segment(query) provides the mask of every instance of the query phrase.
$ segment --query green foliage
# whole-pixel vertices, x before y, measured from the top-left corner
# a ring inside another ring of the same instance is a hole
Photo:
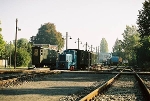
[[[121,55],[123,47],[122,49],[122,41],[117,38],[113,47],[113,54],[114,56],[118,56],[123,57]]]
[[[129,63],[129,65],[133,65],[137,64],[137,50],[140,46],[140,41],[139,43],[140,38],[139,35],[140,35],[137,31],[137,30],[136,26],[131,26],[133,27],[127,26],[126,25],[126,29],[125,29],[123,34],[121,35],[123,35],[123,39],[122,41],[118,39],[117,38],[114,46],[113,49],[113,55],[116,55],[122,57],[125,62],[127,60]]]
[[[141,46],[138,48],[137,55],[138,64],[139,66],[150,67],[149,63],[150,65],[150,2],[149,0],[145,0],[145,3],[144,1],[143,6],[141,10],[139,10],[139,13],[137,21],[138,26],[138,30],[140,34],[141,39],[140,42]]]
[[[64,46],[64,41],[62,37],[62,35],[59,31],[56,35],[56,39],[57,37],[56,41],[56,45],[58,45],[58,49],[61,50]]]
[[[150,46],[149,48],[150,44],[150,36],[148,37],[144,37],[140,40],[141,44],[141,45],[138,49],[137,53],[138,59],[138,64],[139,66],[143,66],[144,64],[150,64]],[[150,66],[150,65],[149,65],[149,66]]]
[[[10,59],[11,57],[11,61],[14,60],[14,58],[12,58],[12,52],[14,52],[14,45],[10,42],[8,43],[6,43],[5,46],[6,50],[5,48],[5,53],[4,57],[5,57],[5,55],[8,60],[8,65],[10,65]],[[11,63],[12,63],[12,62],[11,62]]]
[[[31,56],[30,55],[27,51],[22,48],[18,48],[20,49],[17,49],[16,58],[16,66],[19,67],[24,66],[28,66],[28,64],[29,64],[31,60]],[[14,64],[14,52],[12,52],[12,57],[11,55],[12,59],[11,58],[12,61],[13,66]]]
[[[2,28],[0,28],[0,33],[2,30]],[[1,25],[1,20],[0,23]]]
[[[20,38],[22,39],[18,39],[17,42],[17,48],[21,48],[25,50],[31,54],[32,50],[32,46],[30,42],[29,44],[29,41],[25,38]]]
[[[2,34],[0,34],[0,56],[3,57],[5,52],[5,41],[3,39]]]
[[[130,65],[136,64],[137,63],[136,59],[137,57],[136,52],[137,54],[137,50],[140,46],[140,42],[139,44],[140,36],[139,38],[140,35],[137,31],[137,30],[136,26],[131,26],[133,27],[127,26],[126,27],[126,31],[125,29],[123,35],[122,33],[124,40],[123,38],[122,46],[122,50],[121,50],[123,53],[123,59],[128,60]]]
[[[100,52],[103,53],[108,53],[108,44],[105,38],[102,38],[100,45]]]
[[[17,48],[26,48],[28,43],[28,40],[24,38],[20,38],[22,39],[18,39],[17,42]]]
[[[28,66],[31,62],[31,56],[32,50],[31,52],[32,47],[31,49],[31,43],[29,43],[27,39],[23,38],[19,39],[17,41],[17,46],[16,59],[16,63],[17,67],[22,66]],[[11,52],[11,64],[14,65],[14,44],[7,44],[7,48],[9,52],[6,53],[9,53],[8,57],[10,54]]]
[[[35,44],[45,44],[58,45],[58,48],[59,50],[63,48],[64,46],[64,40],[62,38],[62,34],[61,33],[56,31],[55,25],[52,23],[47,23],[43,25],[39,28],[37,35],[33,38],[32,36],[31,42],[33,42]]]
[[[32,45],[33,44],[29,43],[27,45],[27,51],[30,55],[31,57],[32,55]]]
[[[145,1],[143,4],[143,9],[139,10],[139,13],[137,21],[138,26],[138,30],[140,34],[141,37],[148,36],[150,35],[150,1]]]
[[[4,58],[5,52],[5,40],[4,42],[3,37],[1,33],[2,29],[1,27],[0,30],[0,57],[3,58]],[[0,22],[0,24],[1,24],[1,23]]]

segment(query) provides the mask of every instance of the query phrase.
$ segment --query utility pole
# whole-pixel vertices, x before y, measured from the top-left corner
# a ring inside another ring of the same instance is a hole
[[[97,46],[96,49],[96,54],[97,56],[96,63],[98,63],[98,57]]]
[[[83,45],[83,48],[85,45],[85,51],[89,51],[87,48],[89,47],[87,41],[86,44]]]
[[[98,54],[97,50],[97,46],[96,49],[96,54]]]
[[[85,50],[85,51],[89,51],[86,49],[89,47],[86,41],[86,44],[85,44],[84,43],[83,48],[84,46],[85,45]]]
[[[14,69],[16,69],[16,50],[17,46],[16,48],[17,44],[17,34],[18,26],[17,28],[18,19],[16,19],[16,28],[15,41],[15,46],[14,59]]]
[[[66,51],[68,48],[68,32],[66,32]]]
[[[87,41],[86,44],[86,49],[85,49],[87,52]]]
[[[78,45],[78,49],[79,51],[79,47],[80,41],[82,45],[82,43],[78,37],[77,41]],[[75,41],[75,43],[76,43],[76,42]]]
[[[93,48],[91,44],[91,51],[92,53],[92,48]]]
[[[99,62],[99,45],[98,47],[98,64]]]
[[[5,49],[5,69],[6,67],[6,52],[7,48],[6,50],[7,41],[6,40]]]
[[[10,61],[9,59],[10,63],[10,68],[11,66],[11,40],[10,43]]]
[[[79,37],[78,39],[78,50],[79,48]]]
[[[66,37],[65,35],[66,39],[66,51],[68,48],[68,37],[70,37],[70,39],[73,39],[71,37],[72,36],[68,36],[68,32],[66,32]],[[63,37],[63,39],[64,39],[64,38]]]

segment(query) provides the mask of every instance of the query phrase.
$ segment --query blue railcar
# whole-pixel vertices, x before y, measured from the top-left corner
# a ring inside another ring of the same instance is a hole
[[[77,66],[77,51],[75,50],[71,50],[67,49],[69,50],[64,50],[63,53],[59,54],[58,60],[56,62],[56,69],[67,69],[65,70],[70,69],[70,67],[74,66],[75,69]]]
[[[122,58],[118,56],[112,56],[111,58],[107,60],[107,64],[112,66],[116,65],[116,66],[122,63]]]
[[[65,50],[62,54],[60,54],[56,63],[56,68],[59,69],[73,69],[71,68],[79,70],[84,69],[86,69],[86,67],[90,66],[90,59],[89,52],[83,50],[73,49],[69,49]]]
[[[110,61],[112,65],[117,65],[119,62],[119,57],[117,56],[112,56],[110,60]]]

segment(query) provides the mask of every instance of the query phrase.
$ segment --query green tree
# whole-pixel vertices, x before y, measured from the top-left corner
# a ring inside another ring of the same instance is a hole
[[[30,42],[25,38],[21,38],[17,40],[17,48],[22,48],[26,50],[27,52],[31,54],[32,48],[32,46]]]
[[[24,38],[21,38],[17,40],[17,48],[27,48],[28,42],[28,40]]]
[[[23,49],[23,50],[25,50],[26,52],[23,52],[25,54],[24,57],[22,56],[21,57],[23,57],[24,59],[23,62],[22,62],[23,64],[22,65],[24,66],[28,64],[28,65],[31,65],[31,58],[32,58],[32,46],[31,46],[31,43],[26,38],[20,38],[20,39],[18,39],[18,41],[17,41],[17,48],[20,49],[21,52],[22,52],[21,50]],[[28,58],[30,56],[30,62]],[[26,53],[26,52],[28,52]],[[25,62],[23,63],[23,62]],[[27,54],[28,53],[28,54]],[[26,61],[27,60],[27,61]],[[21,63],[20,64],[21,64]],[[25,63],[25,64],[24,64]]]
[[[144,1],[143,6],[141,10],[139,10],[138,20],[137,18],[137,20],[138,30],[140,34],[141,39],[140,41],[141,45],[138,49],[137,56],[138,60],[138,64],[140,67],[144,66],[142,67],[146,67],[146,68],[150,66],[150,0],[145,0],[145,3]]]
[[[140,36],[139,38],[140,35],[137,31],[137,30],[136,26],[131,26],[133,27],[127,26],[126,27],[126,31],[125,29],[123,35],[122,33],[123,37],[122,47],[122,51],[124,55],[123,59],[124,58],[126,61],[127,59],[130,65],[134,65],[137,64],[137,60],[136,62],[137,58],[137,53],[136,55],[137,51],[137,50],[140,46],[140,42],[139,44]]]
[[[149,49],[150,45],[150,36],[146,37],[145,37],[140,40],[141,44],[141,45],[138,49],[137,54],[137,58],[139,67],[142,67],[146,69],[147,68],[150,66],[150,47]]]
[[[5,44],[6,44],[4,40],[3,41],[3,37],[1,33],[2,29],[1,27],[0,30],[0,57],[3,58],[4,58],[5,54]],[[1,24],[1,23],[0,22],[0,24]]]
[[[0,33],[2,30],[2,28],[0,28]],[[1,20],[0,23],[1,25]]]
[[[17,60],[16,65],[17,67],[26,66],[24,67],[28,66],[31,60],[31,56],[30,55],[26,50],[22,48],[18,48],[16,54],[17,54],[16,57],[16,62]],[[12,63],[14,66],[14,50],[12,53]]]
[[[123,57],[121,56],[122,50],[122,41],[117,38],[113,47],[113,54],[114,56],[118,56]]]
[[[38,32],[36,36],[31,38],[31,42],[33,42],[35,44],[45,44],[58,45],[58,48],[59,50],[63,48],[64,46],[64,40],[62,38],[62,34],[60,32],[56,31],[55,25],[52,23],[47,23],[43,25],[41,25],[41,26],[38,31]]]
[[[5,46],[7,50],[6,50],[6,57],[8,58],[8,63],[10,65],[10,60],[12,64],[12,60],[14,60],[14,58],[12,58],[12,53],[14,52],[14,48],[15,48],[14,44],[12,44],[11,40],[10,42],[7,42]],[[9,58],[8,57],[9,57]]]
[[[141,37],[148,36],[150,35],[150,1],[148,1],[146,0],[143,4],[143,9],[139,10],[139,13],[137,21],[138,26],[138,30],[140,34]]]
[[[30,44],[28,40],[24,38],[21,38],[17,40],[17,45],[16,60],[16,65],[17,67],[22,66],[26,66],[24,67],[31,65],[31,57],[32,49],[31,51],[32,46],[31,48],[31,42]],[[14,42],[13,44],[9,44],[7,45],[7,49],[10,50],[10,51],[9,56],[11,52],[11,64],[14,65]]]
[[[100,45],[100,52],[103,53],[108,53],[108,44],[105,38],[102,38]]]

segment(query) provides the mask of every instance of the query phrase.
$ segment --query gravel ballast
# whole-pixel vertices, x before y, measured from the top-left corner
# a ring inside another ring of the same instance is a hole
[[[142,92],[139,85],[137,80],[136,79],[134,75],[121,75],[110,87],[109,89],[108,87],[108,90],[102,94],[99,94],[99,96],[95,97],[96,98],[92,101],[146,101]]]
[[[64,73],[58,74],[48,75],[41,77],[32,79],[34,81],[24,82],[23,83],[18,85],[12,86],[5,88],[1,88],[0,91],[0,101],[58,101],[62,98],[66,96],[68,96],[80,91],[86,87],[89,87],[96,82],[101,82],[102,84],[113,76],[114,75],[106,74],[97,74],[91,73],[93,74],[87,73],[79,73],[73,72],[75,73]]]

